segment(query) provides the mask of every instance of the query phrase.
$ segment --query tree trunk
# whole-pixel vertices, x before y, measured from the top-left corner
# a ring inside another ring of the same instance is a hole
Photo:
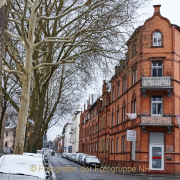
[[[47,87],[43,87],[41,93],[40,97],[38,97],[39,99],[39,105],[38,103],[37,108],[34,121],[35,123],[33,127],[33,129],[28,140],[27,151],[29,151],[35,153],[36,153],[38,144],[36,143],[41,139],[40,135],[42,122],[43,121],[44,109],[45,104],[46,94]]]
[[[26,49],[26,58],[25,63],[26,61],[25,67],[25,71],[22,76],[22,88],[21,101],[19,113],[17,126],[16,131],[16,138],[15,143],[14,154],[23,154],[24,146],[25,133],[27,120],[29,105],[29,99],[30,85],[32,70],[32,49],[29,45],[28,49]]]
[[[4,32],[6,27],[7,21],[7,11],[6,0],[1,0],[0,5],[0,97],[2,97],[2,67],[3,53],[4,41],[5,41],[4,37]],[[4,112],[2,112],[2,106],[1,108],[2,103],[1,102],[1,98],[0,100],[0,111],[1,115],[0,128],[0,148],[2,151],[4,140],[4,131],[3,133],[4,125],[4,119],[3,121],[4,116]]]

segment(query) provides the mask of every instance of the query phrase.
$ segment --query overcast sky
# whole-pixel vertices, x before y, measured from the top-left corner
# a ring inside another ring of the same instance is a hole
[[[179,16],[180,6],[180,0],[152,0],[147,6],[147,7],[143,9],[140,13],[141,14],[147,14],[142,16],[141,17],[141,21],[139,25],[143,25],[143,23],[147,18],[152,16],[154,12],[153,4],[154,5],[161,5],[160,11],[162,16],[163,16],[169,19],[171,23],[172,24],[176,24],[180,26],[180,20]],[[58,126],[55,126],[50,129],[49,129],[47,134],[48,138],[48,140],[54,140],[56,137],[56,135],[61,134],[62,130],[62,127]],[[102,85],[103,82],[100,82],[100,86],[93,89],[95,94],[99,93],[99,89],[101,89]]]

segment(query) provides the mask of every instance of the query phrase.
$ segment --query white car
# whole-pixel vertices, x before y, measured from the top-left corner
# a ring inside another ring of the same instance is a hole
[[[38,157],[42,159],[42,154],[38,154],[26,152],[24,152],[23,155],[28,156]]]
[[[38,157],[34,157],[25,155],[2,155],[4,156],[0,157],[0,179],[5,180],[46,180],[50,175],[50,173],[49,172],[45,172],[44,167],[42,161],[42,159]]]

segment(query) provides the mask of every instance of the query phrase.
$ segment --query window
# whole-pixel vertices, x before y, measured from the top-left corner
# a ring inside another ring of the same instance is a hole
[[[132,70],[132,85],[134,85],[137,81],[137,67],[134,67]]]
[[[123,84],[122,89],[122,91],[124,94],[127,88],[127,81],[126,77],[124,77],[122,82]]]
[[[93,153],[94,151],[94,142],[93,144]]]
[[[73,131],[73,126],[71,126],[71,131]]]
[[[104,139],[102,139],[102,152],[104,152]]]
[[[162,34],[159,32],[154,32],[153,35],[153,46],[162,46]]]
[[[133,93],[132,100],[132,104],[131,111],[132,113],[136,113],[136,97],[135,93]]]
[[[115,99],[115,97],[114,86],[112,88],[112,101],[116,100]]]
[[[122,122],[125,122],[126,118],[126,102],[124,100],[122,110]]]
[[[162,96],[152,96],[151,103],[151,115],[154,116],[162,116]]]
[[[99,153],[101,149],[100,147],[101,145],[101,140],[99,140]]]
[[[106,151],[108,151],[108,138],[106,138]]]
[[[121,137],[121,152],[125,152],[125,135]]]
[[[119,109],[117,112],[117,124],[119,124]]]
[[[96,132],[98,132],[98,124],[96,124]]]
[[[108,116],[107,119],[108,117],[107,121],[107,125],[109,128],[109,120],[110,114],[108,112]]]
[[[111,153],[113,153],[113,139],[111,139]]]
[[[137,38],[135,38],[134,42],[133,40],[132,49],[132,56],[134,56],[137,52]]]
[[[117,137],[116,146],[116,151],[118,154],[119,150],[119,137]]]
[[[7,142],[6,140],[5,143],[5,147],[8,147]]]
[[[118,82],[117,87],[117,94],[119,98],[120,95],[120,82]]]
[[[93,127],[93,132],[95,135],[95,124]]]
[[[97,141],[96,143],[96,152],[97,150]]]
[[[95,108],[93,111],[93,118],[95,115]]]
[[[113,128],[113,124],[114,122],[113,123],[114,119],[114,114],[112,112],[112,125],[111,125]]]
[[[163,68],[162,70],[163,65],[162,61],[153,61],[152,64],[152,76],[155,77],[162,77],[163,75],[163,70],[162,72]]]
[[[6,131],[6,137],[8,137],[8,131]]]
[[[102,129],[106,128],[105,127],[105,116],[103,116],[102,121]]]

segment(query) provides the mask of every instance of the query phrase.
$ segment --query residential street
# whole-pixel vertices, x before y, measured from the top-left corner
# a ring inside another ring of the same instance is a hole
[[[88,168],[89,172],[85,172],[84,168],[78,164],[75,163],[63,158],[51,156],[50,160],[51,164],[55,169],[56,167],[55,171],[57,180],[118,180],[142,180],[170,180],[168,179],[174,180],[178,180],[176,179],[180,177],[174,178],[169,176],[165,177],[156,177],[144,176],[140,176],[126,175],[108,172],[100,172],[100,170],[96,169],[96,170],[93,168],[89,169]]]

